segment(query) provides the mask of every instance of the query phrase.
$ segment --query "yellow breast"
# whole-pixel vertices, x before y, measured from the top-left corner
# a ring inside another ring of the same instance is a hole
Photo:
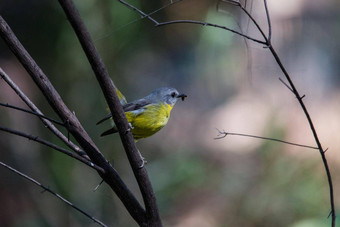
[[[137,114],[130,112],[125,112],[128,122],[133,126],[132,132],[136,140],[148,137],[159,131],[161,129],[166,125],[170,116],[170,113],[173,107],[171,105],[162,103],[152,104],[146,106]]]

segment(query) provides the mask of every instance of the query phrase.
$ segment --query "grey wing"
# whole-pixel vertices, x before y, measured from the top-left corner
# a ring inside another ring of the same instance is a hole
[[[144,99],[140,99],[130,103],[128,103],[125,105],[123,105],[123,108],[124,112],[127,112],[141,109],[142,108],[147,105],[151,104],[151,102],[143,98]]]
[[[125,113],[126,112],[138,110],[147,105],[151,104],[150,101],[147,100],[143,98],[127,104],[123,105],[123,109]],[[109,113],[102,119],[95,124],[97,125],[111,118],[112,117],[111,113]]]

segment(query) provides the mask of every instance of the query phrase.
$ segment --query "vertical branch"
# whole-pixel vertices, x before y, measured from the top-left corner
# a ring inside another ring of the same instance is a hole
[[[280,68],[288,81],[292,91],[296,97],[306,117],[313,135],[314,139],[316,143],[323,162],[326,173],[329,186],[330,196],[331,213],[332,221],[332,227],[335,227],[336,219],[335,210],[334,199],[334,195],[332,179],[327,160],[325,155],[325,151],[322,146],[317,133],[315,127],[307,109],[303,101],[303,96],[301,97],[293,82],[285,68],[282,63],[274,48],[270,44],[269,49]]]
[[[268,9],[267,5],[267,1],[265,0],[264,1],[264,5],[267,19],[268,29],[268,39],[267,37],[269,45],[271,44],[271,35],[272,31],[270,18]]]
[[[94,45],[92,39],[83,22],[72,0],[58,0],[63,9],[75,32],[90,63],[102,90],[109,107],[118,130],[126,153],[135,176],[142,194],[145,206],[148,225],[151,226],[160,226],[162,225],[157,206],[156,200],[151,183],[145,168],[140,168],[140,165],[143,161],[140,156],[127,122],[126,117],[114,88],[114,84],[110,78],[107,70]]]

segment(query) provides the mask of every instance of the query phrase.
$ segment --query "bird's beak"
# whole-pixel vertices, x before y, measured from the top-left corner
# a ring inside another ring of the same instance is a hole
[[[184,101],[184,99],[188,96],[184,94],[180,94],[176,97],[179,98],[183,99],[181,100]]]

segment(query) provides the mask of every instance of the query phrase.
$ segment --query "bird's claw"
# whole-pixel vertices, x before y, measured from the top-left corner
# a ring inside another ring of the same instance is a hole
[[[134,128],[130,122],[128,122],[128,128],[125,133],[126,135],[129,131],[130,133],[133,128],[134,130]]]
[[[142,161],[142,163],[139,167],[140,170],[142,168],[146,165],[144,164],[148,164],[147,163],[146,159],[142,156],[139,150],[138,151],[139,155]]]

